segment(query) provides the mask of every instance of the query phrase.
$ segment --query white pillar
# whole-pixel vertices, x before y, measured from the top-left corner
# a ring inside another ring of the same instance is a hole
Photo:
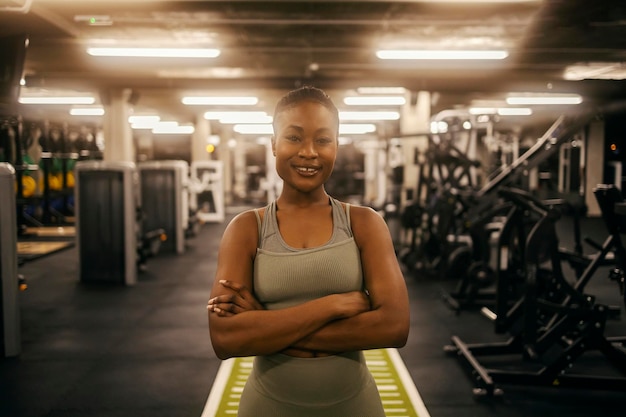
[[[604,166],[604,143],[605,139],[604,134],[604,121],[597,120],[590,123],[586,142],[586,162],[585,160],[584,191],[585,203],[587,207],[587,216],[600,216],[601,212],[592,189],[603,182]]]
[[[105,114],[103,120],[104,161],[124,161],[135,162],[135,152],[131,128],[128,119],[131,109],[129,101],[132,91],[129,89],[113,89],[106,92],[108,104],[105,103]]]
[[[223,162],[223,175],[224,197],[225,205],[229,205],[233,200],[233,189],[232,185],[233,181],[233,172],[232,168],[233,164],[232,159],[233,155],[231,151],[231,136],[222,132],[220,135],[220,143],[218,146],[218,159]]]
[[[195,129],[191,139],[191,162],[211,160],[211,155],[207,152],[206,147],[208,143],[207,140],[211,134],[211,130],[210,121],[205,119],[202,115],[197,115],[195,123]]]
[[[246,196],[246,184],[247,178],[246,155],[247,147],[244,139],[238,138],[235,147],[231,149],[231,155],[233,158],[233,169],[232,174],[234,177],[233,195],[238,199],[244,199]]]
[[[411,94],[407,94],[407,102],[401,110],[400,129],[402,136],[430,132],[431,104],[431,96],[430,92],[424,91],[416,92],[416,99],[412,99]],[[402,141],[402,145],[404,157],[404,176],[403,191],[401,199],[401,207],[405,207],[407,192],[410,190],[416,191],[419,168],[414,159],[416,151],[423,152],[428,145],[428,141],[427,136],[421,136],[417,135],[414,137],[403,137]]]

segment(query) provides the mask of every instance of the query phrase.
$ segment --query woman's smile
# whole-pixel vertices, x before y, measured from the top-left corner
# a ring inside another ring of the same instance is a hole
[[[313,176],[319,172],[320,168],[318,167],[312,167],[296,166],[295,169],[300,175],[309,177]]]

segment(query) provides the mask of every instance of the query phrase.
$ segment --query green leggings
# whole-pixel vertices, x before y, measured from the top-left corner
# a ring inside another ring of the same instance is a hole
[[[302,359],[280,354],[255,358],[253,369],[243,391],[239,407],[238,417],[344,417],[348,416],[371,417],[384,417],[385,415],[377,388],[373,378],[366,365],[363,352],[352,352],[334,356]]]

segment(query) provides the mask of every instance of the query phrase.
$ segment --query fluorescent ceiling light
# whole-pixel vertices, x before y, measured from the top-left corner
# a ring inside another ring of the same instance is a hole
[[[379,50],[376,54],[378,58],[382,59],[399,60],[500,60],[504,59],[508,56],[508,52],[503,50]]]
[[[237,116],[225,116],[219,119],[218,119],[220,123],[225,124],[239,124],[237,123],[246,124],[271,124],[273,120],[273,117],[268,115],[248,115],[243,117]]]
[[[590,63],[581,63],[569,66],[565,69],[563,78],[567,80],[602,79],[605,80],[622,80],[626,79],[626,65],[621,62],[594,62]]]
[[[160,121],[160,116],[156,115],[133,115],[128,117],[128,122],[132,124],[139,123],[150,123],[154,125]]]
[[[31,96],[27,97],[19,97],[19,103],[24,104],[94,104],[96,100],[94,97],[86,96]]]
[[[147,118],[142,120],[136,120],[131,123],[131,129],[138,129],[151,130],[157,127],[162,128],[178,127],[179,123],[175,121],[169,121],[151,120]]]
[[[138,129],[151,130],[159,124],[170,125],[178,126],[178,122],[168,122],[160,120],[160,116],[156,115],[133,115],[128,117],[128,120],[131,125],[131,129]]]
[[[257,97],[248,97],[244,96],[236,97],[216,97],[210,96],[206,97],[202,96],[188,96],[182,98],[182,103],[186,105],[255,105],[259,102]]]
[[[271,124],[234,124],[233,129],[236,133],[245,134],[272,135],[273,135],[273,128]]]
[[[376,131],[376,125],[372,124],[340,124],[339,129],[339,134],[360,134],[371,133]]]
[[[551,105],[574,104],[579,104],[583,101],[581,96],[576,94],[556,95],[558,94],[544,95],[523,94],[521,95],[512,95],[506,98],[507,104],[514,105]]]
[[[99,107],[95,107],[91,108],[73,108],[69,110],[70,115],[77,116],[100,116],[104,115],[105,111],[103,108]]]
[[[529,108],[508,108],[504,107],[506,108],[498,108],[497,110],[497,114],[503,116],[527,116],[532,115],[533,111]]]
[[[94,56],[121,57],[136,57],[159,58],[214,58],[220,55],[219,49],[199,48],[132,48],[110,47],[91,47],[87,49],[87,54]]]
[[[345,121],[363,121],[386,120],[398,120],[400,117],[400,113],[395,111],[375,111],[367,112],[340,111],[339,116],[340,120]]]
[[[152,133],[157,134],[191,134],[195,131],[194,126],[190,125],[171,125],[160,123],[152,129]]]
[[[349,105],[403,105],[406,103],[406,99],[401,96],[353,96],[349,97],[344,97],[344,104]]]
[[[273,117],[268,115],[266,112],[258,111],[248,111],[250,112],[243,111],[239,112],[235,111],[230,112],[228,111],[216,111],[214,112],[210,111],[204,113],[204,118],[208,120],[218,120],[220,123],[229,124],[243,123],[248,124],[261,124],[272,123]]]
[[[497,112],[497,108],[489,107],[472,107],[468,110],[470,114],[475,115],[492,114],[496,114]]]
[[[468,112],[473,115],[492,115],[496,114],[504,116],[523,116],[532,115],[532,109],[528,108],[516,107],[501,107],[497,108],[493,107],[471,107]]]
[[[359,87],[356,91],[360,94],[405,94],[407,90],[403,87]]]
[[[267,113],[262,111],[208,111],[204,113],[204,118],[208,120],[219,120],[223,118],[238,117],[252,117],[267,116]]]

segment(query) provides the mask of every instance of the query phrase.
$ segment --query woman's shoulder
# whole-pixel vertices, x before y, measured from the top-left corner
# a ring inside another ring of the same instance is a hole
[[[263,206],[265,207],[245,209],[234,216],[230,222],[230,224],[235,225],[247,225],[252,222],[256,223],[258,219],[262,220],[266,210],[267,206]]]
[[[342,201],[335,199],[343,208],[346,213],[350,212],[349,213],[352,225],[356,222],[369,222],[373,220],[371,219],[377,220],[377,218],[383,218],[374,209],[368,206],[352,203]]]
[[[258,209],[247,209],[235,215],[229,222],[221,239],[233,244],[241,245],[241,248],[245,247],[252,251],[257,245],[258,234],[260,219],[257,215],[265,209]]]
[[[350,211],[351,215],[355,214],[358,216],[364,216],[379,215],[376,211],[370,207],[354,203],[342,201],[337,199],[335,199],[344,209]]]

